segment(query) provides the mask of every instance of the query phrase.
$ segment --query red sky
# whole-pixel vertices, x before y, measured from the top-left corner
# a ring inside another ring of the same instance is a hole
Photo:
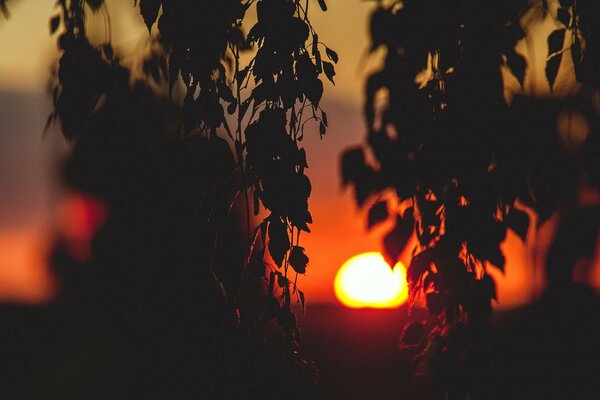
[[[44,93],[50,62],[56,55],[53,39],[48,36],[48,19],[52,12],[52,1],[41,7],[39,1],[24,0],[11,4],[11,20],[0,22],[0,45],[3,61],[0,65],[0,172],[0,187],[10,187],[0,198],[0,298],[33,301],[46,297],[53,292],[41,259],[52,207],[52,182],[48,174],[52,151],[57,146],[53,139],[41,139],[41,132],[50,107]],[[365,213],[355,206],[351,192],[341,190],[339,174],[339,158],[343,149],[363,142],[364,126],[362,115],[362,87],[367,72],[377,67],[377,61],[362,63],[367,43],[367,16],[374,3],[355,0],[328,0],[329,10],[326,14],[316,12],[313,21],[323,41],[339,53],[340,63],[337,67],[336,86],[327,83],[323,107],[328,112],[330,129],[322,141],[315,128],[314,134],[305,134],[304,145],[307,149],[309,168],[308,173],[314,185],[309,205],[313,216],[312,234],[303,236],[301,242],[306,248],[311,260],[307,275],[299,280],[309,302],[334,302],[333,280],[338,268],[351,256],[368,251],[378,251],[384,227],[369,233],[365,231]],[[503,306],[523,304],[531,299],[537,289],[526,282],[534,280],[533,264],[539,257],[552,230],[550,225],[542,231],[542,244],[525,246],[513,235],[509,235],[505,246],[508,256],[505,276],[498,276],[500,301]],[[132,49],[147,34],[144,25],[128,2],[108,0],[116,46]],[[543,65],[534,65],[525,91],[541,94],[549,93],[544,83],[530,77],[543,76]],[[544,54],[545,40],[534,40],[534,54]],[[552,28],[551,22],[545,21],[534,29],[542,33]],[[21,100],[18,114],[10,106]],[[566,93],[571,86],[557,87],[558,92]],[[514,91],[514,81],[507,86]],[[527,52],[523,45],[520,51]]]

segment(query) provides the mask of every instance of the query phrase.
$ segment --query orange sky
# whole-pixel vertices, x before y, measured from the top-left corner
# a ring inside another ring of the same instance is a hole
[[[365,232],[365,211],[357,210],[351,192],[341,190],[338,165],[340,155],[344,148],[363,142],[365,125],[362,116],[362,89],[367,70],[375,68],[376,62],[368,63],[364,70],[358,68],[367,45],[367,16],[374,3],[356,0],[328,0],[329,12],[314,12],[313,22],[319,32],[320,38],[339,53],[340,62],[336,68],[336,86],[327,83],[323,108],[328,112],[330,129],[322,141],[316,132],[306,135],[303,144],[307,150],[309,167],[308,173],[313,184],[310,207],[315,223],[311,226],[312,234],[303,236],[301,241],[306,248],[311,260],[307,275],[298,281],[306,293],[308,302],[334,301],[333,281],[338,268],[350,257],[363,252],[380,250],[381,228],[370,233]],[[24,112],[20,119],[6,115],[13,112],[4,106],[0,107],[0,142],[13,142],[17,129],[29,145],[18,148],[18,162],[9,166],[30,179],[16,183],[0,173],[0,186],[21,187],[28,197],[44,199],[27,208],[22,207],[18,211],[30,216],[14,223],[4,223],[5,209],[0,210],[0,298],[35,300],[51,293],[39,255],[45,227],[50,223],[49,212],[52,203],[49,184],[41,188],[32,182],[41,180],[47,182],[48,161],[56,144],[52,139],[42,139],[40,133],[49,109],[49,102],[43,99],[49,68],[56,54],[54,39],[49,37],[48,22],[53,3],[34,0],[21,0],[10,3],[11,18],[8,22],[0,18],[0,105],[5,104],[17,95],[37,99]],[[533,246],[525,246],[513,235],[509,234],[505,247],[508,253],[505,277],[498,276],[500,302],[506,306],[522,304],[532,299],[534,288],[526,284],[526,278],[533,279],[533,258],[540,250]],[[148,32],[129,1],[108,0],[115,47],[126,47],[125,54],[129,54]],[[549,93],[543,77],[543,64],[532,67],[534,79],[529,78],[525,85],[528,92]],[[537,60],[543,59],[545,40],[532,40]],[[542,33],[553,30],[552,21],[545,21],[533,29]],[[5,157],[0,156],[0,170],[9,167]],[[91,27],[98,35],[102,35],[101,26],[97,24]],[[572,87],[565,83],[558,91],[567,92]],[[32,155],[30,149],[33,142],[37,153]],[[527,47],[520,47],[520,52],[527,52]]]

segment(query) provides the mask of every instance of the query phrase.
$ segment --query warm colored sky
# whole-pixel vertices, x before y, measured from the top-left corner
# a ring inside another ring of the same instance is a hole
[[[41,133],[49,108],[49,102],[44,97],[50,67],[57,54],[54,39],[49,36],[48,21],[54,1],[30,0],[15,0],[10,2],[11,18],[7,21],[0,17],[0,172],[0,186],[21,195],[0,194],[0,297],[35,299],[35,293],[42,293],[44,274],[39,267],[41,257],[38,242],[44,237],[43,228],[47,223],[50,200],[47,167],[53,145],[52,139],[41,139]],[[304,145],[307,149],[310,175],[313,185],[310,207],[315,221],[311,228],[313,233],[302,238],[311,260],[307,275],[299,281],[311,302],[334,301],[333,280],[337,270],[346,259],[363,252],[378,250],[382,228],[369,234],[365,232],[365,213],[356,209],[350,192],[341,190],[338,163],[343,148],[363,142],[364,128],[361,108],[363,87],[366,71],[375,67],[377,62],[371,62],[359,69],[367,44],[367,16],[374,3],[357,0],[328,0],[328,13],[314,12],[313,22],[319,32],[320,38],[339,53],[340,61],[337,67],[336,86],[326,85],[324,108],[328,111],[330,128],[324,140],[320,140],[317,132],[305,136]],[[533,289],[525,286],[525,278],[531,277],[532,270],[524,267],[531,264],[534,248],[527,248],[510,234],[506,245],[510,250],[506,276],[500,279],[500,299],[505,305],[521,303],[531,298]],[[108,0],[115,46],[122,49],[126,57],[131,57],[136,44],[142,43],[147,32],[131,1]],[[544,81],[531,80],[525,86],[541,94],[548,91]],[[545,41],[537,40],[534,52],[543,56]],[[545,32],[554,29],[550,20],[535,28]],[[103,35],[102,24],[91,24],[96,35]],[[536,77],[543,76],[543,65],[534,67]],[[42,288],[35,292],[36,282]]]

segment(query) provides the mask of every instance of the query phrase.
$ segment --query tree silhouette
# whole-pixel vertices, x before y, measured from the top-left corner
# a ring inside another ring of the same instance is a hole
[[[298,274],[305,274],[309,260],[299,242],[301,231],[309,232],[312,219],[307,207],[310,191],[305,150],[300,147],[307,120],[318,120],[320,136],[326,133],[327,117],[319,105],[323,92],[322,74],[333,81],[337,53],[322,44],[309,19],[309,3],[298,0],[134,0],[148,29],[152,49],[139,71],[124,67],[110,41],[94,45],[86,35],[86,20],[100,14],[110,26],[104,0],[58,0],[49,24],[61,51],[53,94],[54,110],[47,122],[59,121],[62,133],[72,146],[63,170],[67,184],[81,194],[88,211],[106,215],[95,222],[88,244],[61,238],[54,251],[53,262],[64,282],[60,298],[50,308],[62,319],[76,324],[74,330],[110,349],[107,356],[114,368],[83,378],[106,383],[95,393],[88,393],[93,384],[80,390],[72,380],[63,388],[40,385],[31,389],[25,379],[15,385],[18,397],[37,397],[36,390],[79,398],[186,398],[193,397],[220,398],[315,398],[317,368],[300,354],[300,335],[292,305],[297,302],[304,308],[305,296],[296,284]],[[78,352],[76,336],[62,341],[61,329],[51,329],[50,341]],[[250,7],[256,7],[257,20],[247,34],[242,27]],[[259,215],[261,207],[269,214],[254,229],[250,212]],[[248,65],[242,65],[242,52],[255,51]],[[246,215],[237,215],[240,197]],[[326,10],[325,0],[319,0],[320,9]]]
[[[427,343],[415,362],[416,375],[433,376],[441,398],[468,398],[472,348],[491,314],[491,301],[496,298],[495,282],[487,272],[491,266],[504,271],[505,257],[500,247],[509,228],[525,241],[530,221],[528,209],[535,213],[538,225],[542,224],[556,208],[575,205],[581,176],[598,189],[598,142],[596,114],[590,106],[589,93],[583,90],[580,95],[567,101],[529,99],[517,96],[510,102],[505,100],[501,67],[508,68],[523,86],[527,68],[526,58],[514,50],[517,42],[524,38],[529,23],[552,13],[558,28],[548,36],[548,57],[545,72],[550,87],[554,87],[562,59],[571,56],[577,81],[592,89],[598,87],[596,39],[599,7],[595,1],[561,1],[555,14],[549,2],[507,1],[406,1],[381,2],[370,18],[371,52],[382,47],[386,50],[383,68],[369,77],[366,87],[365,115],[368,127],[368,150],[362,146],[346,150],[341,159],[343,183],[352,185],[357,203],[361,206],[372,204],[369,213],[369,228],[390,218],[397,222],[383,240],[384,254],[391,266],[395,264],[414,232],[418,239],[407,273],[410,303],[422,298],[436,326],[428,332],[421,323],[407,326],[400,341],[406,346]],[[573,112],[583,115],[590,129],[576,144],[560,138],[556,120],[562,113],[570,119]],[[397,202],[386,202],[384,193],[391,191],[397,195]]]

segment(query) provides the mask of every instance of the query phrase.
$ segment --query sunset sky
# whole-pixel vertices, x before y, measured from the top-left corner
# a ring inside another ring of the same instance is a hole
[[[52,291],[43,268],[44,241],[49,237],[47,229],[52,220],[54,180],[51,174],[53,156],[61,145],[56,131],[43,139],[42,131],[51,106],[46,91],[51,66],[57,56],[55,41],[49,34],[48,21],[53,12],[51,1],[17,0],[9,3],[11,18],[7,21],[0,16],[0,185],[3,189],[0,198],[0,298],[34,301],[49,295]],[[336,86],[326,84],[323,108],[328,112],[330,129],[322,141],[315,127],[314,133],[305,135],[303,146],[307,149],[310,179],[314,185],[309,205],[314,221],[311,235],[303,235],[302,241],[311,259],[307,275],[298,281],[309,302],[335,302],[333,283],[338,268],[351,256],[370,251],[379,251],[381,236],[389,226],[366,233],[366,210],[360,210],[355,206],[351,192],[342,190],[340,182],[339,159],[343,149],[364,142],[365,125],[362,114],[363,85],[369,70],[377,69],[377,60],[367,57],[368,14],[375,3],[356,0],[328,0],[329,11],[323,14],[314,7],[313,22],[322,41],[338,52],[341,61],[336,68]],[[531,300],[537,289],[526,283],[534,277],[534,258],[538,263],[550,233],[551,227],[539,234],[542,239],[536,246],[524,246],[516,236],[510,233],[504,247],[508,251],[505,277],[499,276],[499,299],[503,306],[514,306]],[[124,59],[134,58],[136,45],[144,42],[147,31],[131,1],[107,0],[112,25],[113,43]],[[543,63],[531,66],[525,86],[525,92],[541,95],[549,93],[546,82],[538,78],[544,76]],[[541,61],[546,51],[544,40],[530,40],[531,52]],[[554,28],[549,20],[532,27],[532,37],[541,37]],[[101,23],[92,23],[93,35],[103,35]],[[557,93],[565,93],[573,88],[569,83],[559,84]],[[508,78],[506,87],[516,91],[515,83]],[[523,43],[518,50],[526,54],[529,48]]]

